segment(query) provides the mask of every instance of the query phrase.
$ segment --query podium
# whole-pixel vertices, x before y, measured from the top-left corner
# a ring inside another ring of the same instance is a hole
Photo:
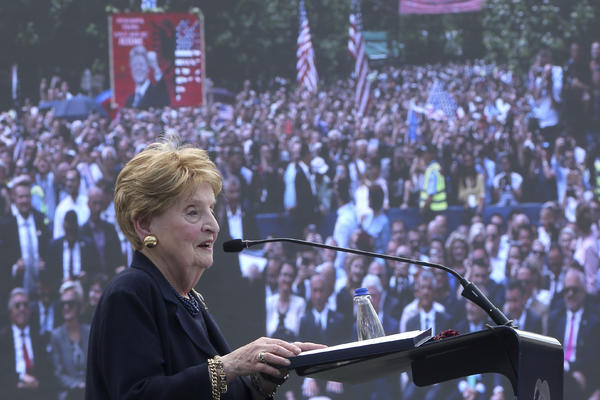
[[[499,373],[508,377],[517,399],[561,400],[563,396],[563,350],[559,341],[553,338],[515,329],[505,326],[496,326],[480,331],[437,340],[430,340],[418,346],[395,352],[372,355],[369,348],[373,345],[359,346],[361,353],[343,360],[338,359],[332,360],[327,351],[322,351],[319,358],[311,357],[311,366],[301,362],[302,355],[289,359],[293,362],[290,367],[295,370],[298,375],[350,383],[358,383],[393,373],[412,371],[413,382],[418,386],[425,386],[479,373]]]

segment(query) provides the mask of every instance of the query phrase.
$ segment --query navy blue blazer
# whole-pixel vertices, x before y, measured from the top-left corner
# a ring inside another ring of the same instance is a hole
[[[580,371],[585,375],[587,382],[591,382],[593,386],[597,387],[597,383],[600,378],[600,370],[597,365],[597,358],[600,353],[600,318],[589,302],[585,305],[578,332],[576,346],[576,360],[571,364],[570,371]],[[554,337],[561,342],[565,351],[567,344],[562,342],[565,340],[566,318],[566,308],[562,308],[551,313],[549,317],[548,330],[548,336]]]
[[[45,345],[36,330],[29,324],[30,336],[33,349],[33,370],[31,374],[37,378],[39,382],[39,388],[36,390],[20,389],[17,388],[19,378],[16,372],[14,340],[13,333],[11,325],[4,327],[0,332],[0,398],[17,400],[24,399],[31,400],[52,398],[56,392],[56,382],[53,375],[53,368]]]
[[[86,399],[211,399],[211,388],[206,359],[231,352],[229,347],[212,317],[203,307],[200,316],[193,318],[177,298],[174,290],[158,269],[141,253],[135,251],[131,267],[116,276],[107,286],[99,303],[92,322],[89,344],[86,385]],[[252,399],[248,381],[244,378],[239,378],[228,384],[228,390],[221,399]]]
[[[347,330],[343,314],[328,309],[327,320],[327,325],[325,330],[318,328],[315,323],[314,315],[311,308],[307,308],[305,313],[300,322],[299,333],[300,340],[326,344],[327,345],[335,345],[346,342],[351,340],[351,333]]]
[[[49,275],[53,282],[58,288],[63,280],[63,256],[65,237],[63,236],[51,241],[48,245],[46,267],[50,271]],[[78,239],[79,245],[81,264],[81,269],[88,275],[87,280],[91,276],[99,272],[99,257],[95,245],[84,238],[80,236]]]
[[[104,233],[105,241],[105,245],[103,249],[103,258],[99,258],[98,263],[98,272],[105,273],[108,277],[112,277],[115,273],[116,268],[122,265],[126,265],[126,261],[122,252],[119,237],[114,225],[104,220],[99,220],[98,224],[100,228]],[[94,234],[89,219],[80,229],[80,236],[90,243],[95,244]],[[100,253],[100,249],[96,246],[97,253]]]
[[[12,265],[16,263],[18,259],[22,258],[18,224],[15,216],[11,215],[0,219],[0,250],[2,257],[0,260],[0,304],[5,305],[8,299],[8,295],[11,289],[18,286],[23,286],[23,279],[16,280],[12,277]],[[47,256],[47,248],[48,244],[51,239],[51,229],[45,222],[45,216],[36,210],[31,210],[35,222],[38,242],[38,254],[40,258],[45,260]],[[3,309],[0,314],[4,313]]]
[[[157,82],[151,82],[146,91],[135,107],[138,109],[147,109],[151,107],[164,107],[170,105],[170,97],[164,76]],[[126,99],[125,106],[129,108],[134,107],[135,91],[134,87],[134,92]]]
[[[0,237],[2,241],[3,249],[4,253],[3,260],[8,267],[12,266],[20,258],[22,258],[18,224],[15,216],[11,215],[0,220]],[[46,217],[41,213],[36,210],[32,209],[31,212],[33,216],[36,228],[38,243],[38,254],[40,258],[45,259],[47,247],[51,239],[51,227],[46,224]]]
[[[542,319],[540,315],[529,309],[522,310],[526,314],[525,318],[525,322],[524,326],[517,327],[521,330],[542,334]],[[518,324],[518,320],[514,322]],[[510,316],[507,317],[511,318]]]
[[[450,316],[448,314],[435,311],[435,328],[436,332],[432,332],[432,335],[436,335],[439,333],[448,329],[452,329]],[[416,314],[416,315],[407,320],[406,327],[406,331],[420,330],[420,314]]]

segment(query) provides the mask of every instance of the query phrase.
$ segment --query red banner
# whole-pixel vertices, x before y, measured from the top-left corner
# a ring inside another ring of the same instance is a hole
[[[111,77],[113,93],[113,103],[118,107],[133,107],[142,109],[170,106],[174,107],[203,105],[204,101],[205,62],[203,21],[198,15],[182,13],[126,13],[112,15],[109,20]]]
[[[484,0],[399,0],[399,14],[439,14],[456,13],[478,11],[482,9]]]

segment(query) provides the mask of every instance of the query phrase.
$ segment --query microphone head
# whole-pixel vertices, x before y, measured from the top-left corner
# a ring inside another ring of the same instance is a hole
[[[241,239],[234,239],[223,243],[223,250],[226,252],[240,252],[246,247]]]

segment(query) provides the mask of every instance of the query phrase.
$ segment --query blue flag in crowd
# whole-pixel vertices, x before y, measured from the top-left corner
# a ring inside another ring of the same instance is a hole
[[[409,129],[409,141],[412,142],[416,142],[418,139],[419,117],[414,109],[410,108],[408,111],[407,118],[407,122]]]
[[[436,80],[433,85],[429,94],[427,102],[428,106],[432,107],[432,114],[434,115],[442,113],[447,119],[452,120],[456,118],[456,114],[457,106],[456,102],[453,98],[443,87],[440,81]]]

